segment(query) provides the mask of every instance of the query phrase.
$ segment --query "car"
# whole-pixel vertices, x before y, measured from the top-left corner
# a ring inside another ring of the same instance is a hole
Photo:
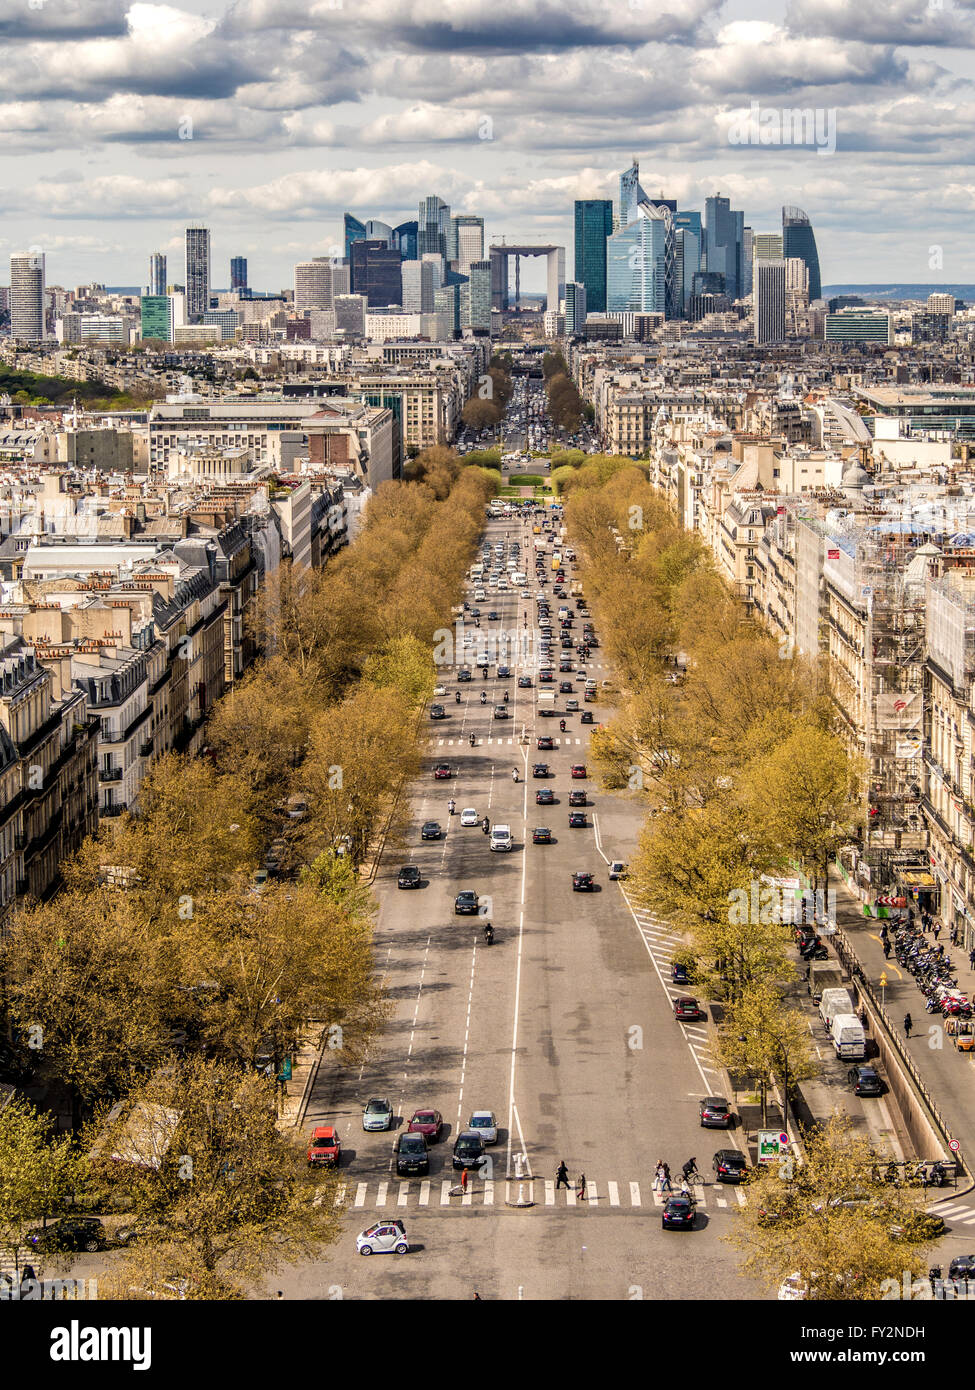
[[[537,739],[537,749],[547,751],[554,750],[555,746],[554,738],[550,736],[539,736]]]
[[[535,796],[535,801],[536,805],[551,805],[555,804],[555,793],[549,788],[537,789]]]
[[[420,887],[421,881],[421,876],[419,867],[415,865],[407,865],[400,868],[397,880],[397,885],[399,889],[408,889]]]
[[[480,818],[476,809],[472,807],[462,809],[460,820],[461,827],[477,827],[480,823]]]
[[[500,679],[509,679],[511,674],[510,667],[504,664],[498,665],[497,676]]]
[[[713,1157],[713,1166],[716,1182],[737,1183],[743,1182],[747,1178],[748,1165],[744,1156],[738,1149],[723,1149],[716,1152]]]
[[[479,1167],[484,1162],[484,1141],[479,1131],[475,1129],[468,1129],[460,1132],[453,1147],[452,1163],[453,1169],[467,1169]]]
[[[575,681],[583,680],[583,681],[587,679],[587,672],[585,666],[578,668],[575,675]]]
[[[703,1128],[731,1128],[733,1124],[733,1114],[729,1103],[726,1098],[718,1096],[708,1096],[702,1100],[700,1110],[700,1123]]]
[[[585,871],[576,871],[572,877],[572,887],[573,891],[593,891],[596,887],[593,873]]]
[[[446,688],[442,683],[435,686],[433,693],[434,697],[444,697],[448,693]]]
[[[455,915],[477,915],[479,907],[479,896],[474,890],[463,890],[455,897]]]
[[[365,1105],[362,1117],[362,1130],[369,1132],[389,1130],[392,1124],[393,1114],[392,1106],[387,1098],[372,1098]]]
[[[608,876],[611,881],[616,881],[625,880],[628,876],[626,862],[617,860],[610,863]]]
[[[535,844],[548,844],[552,843],[552,839],[551,830],[547,827],[534,827],[532,834],[532,842]]]
[[[568,804],[571,806],[586,806],[588,803],[588,798],[586,790],[570,790],[568,797]]]
[[[588,824],[585,812],[579,811],[569,812],[568,821],[570,828],[585,828]]]
[[[514,848],[514,842],[509,825],[498,823],[493,826],[490,833],[489,847],[490,851],[508,852]]]
[[[559,694],[565,694],[570,693],[573,689],[573,685],[567,681],[562,681],[559,685]]]
[[[581,716],[580,722],[584,724],[592,724],[594,721],[594,717],[592,711],[584,711]],[[577,702],[567,702],[567,709],[569,703],[575,703],[577,707]]]
[[[496,1116],[489,1110],[477,1110],[472,1113],[468,1122],[468,1130],[477,1132],[480,1136],[484,1145],[490,1145],[496,1143],[498,1138],[498,1130]]]
[[[440,839],[443,833],[442,827],[438,821],[428,821],[423,824],[421,831],[421,840]]]
[[[107,1242],[104,1225],[100,1219],[92,1217],[64,1217],[45,1227],[34,1228],[27,1233],[26,1245],[39,1252],[93,1252],[105,1249]]]
[[[470,682],[472,679],[472,673],[470,669],[466,668],[460,668],[457,673],[457,681],[461,683],[466,682]]]
[[[524,675],[518,678],[517,684],[519,688],[525,689],[533,687],[531,677]]]
[[[885,1087],[882,1079],[874,1067],[868,1066],[858,1066],[851,1069],[851,1078],[855,1095],[863,1097],[881,1097],[884,1093]],[[852,1072],[857,1073],[853,1077]]]
[[[447,717],[445,709],[442,704],[433,704],[430,709],[430,718],[433,720],[441,720]]]
[[[500,618],[500,613],[495,610],[491,610],[488,614],[488,621],[498,621]]]
[[[662,1229],[690,1229],[694,1226],[696,1215],[696,1205],[692,1197],[679,1193],[669,1197],[662,1211]]]
[[[314,1129],[309,1144],[307,1155],[308,1165],[339,1166],[341,1153],[341,1146],[339,1137],[335,1128],[330,1126],[319,1126]]]
[[[358,1235],[356,1239],[357,1252],[366,1257],[375,1253],[391,1253],[404,1254],[409,1252],[409,1243],[404,1223],[398,1220],[386,1220],[374,1224]]]
[[[434,776],[436,780],[450,779],[453,775],[451,765],[442,763],[436,766],[434,770]]]
[[[705,1017],[696,998],[688,996],[680,996],[673,1001],[674,1016],[679,1021],[697,1021]]]
[[[493,716],[493,720],[506,720],[509,716],[508,707],[504,704],[499,704],[494,707]]]
[[[587,776],[587,770],[585,765],[581,764],[571,766],[570,775],[573,779],[585,779]]]
[[[690,983],[691,977],[690,967],[682,962],[673,962],[671,968],[671,974],[672,982],[676,984],[685,984]]]
[[[543,762],[533,763],[532,772],[533,778],[548,778],[551,774],[550,769],[548,764]]]
[[[539,676],[539,683],[549,683],[554,682],[556,678],[554,672],[551,670],[541,670]]]
[[[437,1142],[441,1136],[443,1125],[443,1118],[439,1111],[432,1109],[422,1109],[415,1111],[409,1123],[407,1132],[420,1133],[430,1142]]]

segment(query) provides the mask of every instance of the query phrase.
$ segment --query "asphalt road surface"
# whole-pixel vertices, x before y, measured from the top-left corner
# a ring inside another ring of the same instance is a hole
[[[623,886],[607,879],[608,861],[632,853],[642,817],[639,803],[598,790],[594,779],[571,780],[570,765],[586,762],[589,728],[565,710],[566,694],[556,694],[556,717],[540,716],[532,524],[508,519],[487,523],[488,540],[519,539],[531,599],[490,591],[480,604],[482,632],[529,634],[529,647],[512,660],[512,678],[499,682],[493,661],[489,678],[458,685],[453,668],[444,672],[446,720],[429,723],[428,765],[411,792],[413,834],[407,855],[384,859],[378,878],[377,962],[395,1011],[380,1044],[358,1073],[324,1061],[312,1092],[304,1127],[334,1123],[341,1134],[344,1234],[322,1259],[276,1275],[275,1286],[294,1298],[472,1298],[527,1299],[762,1298],[762,1288],[738,1274],[736,1253],[723,1241],[746,1194],[711,1182],[711,1154],[737,1136],[699,1127],[698,1102],[721,1085],[718,1074],[708,1072],[704,1025],[679,1025],[672,1015],[667,929],[649,913],[631,911]],[[675,1171],[693,1154],[704,1177],[695,1231],[663,1231],[651,1177],[660,1157]],[[453,1195],[452,1144],[475,1109],[494,1110],[500,1130],[483,1176],[471,1179],[466,1195]],[[391,1149],[416,1108],[440,1110],[445,1136],[432,1148],[429,1178],[397,1179]],[[411,1247],[408,1255],[357,1255],[354,1236],[384,1216],[404,1221]],[[467,806],[512,829],[514,850],[493,853],[481,828],[460,828],[460,811]],[[453,914],[454,896],[464,888],[482,895],[497,937],[485,946],[479,919]],[[360,1122],[364,1103],[373,1096],[390,1098],[395,1114],[392,1133],[365,1133]],[[586,828],[568,826],[568,792],[583,787],[589,792]],[[407,861],[422,867],[423,887],[398,891],[397,869]],[[582,702],[583,680],[575,670],[557,677],[572,680],[580,708],[606,718],[607,706]],[[582,869],[595,873],[595,893],[572,892],[572,872]],[[420,842],[420,825],[432,818],[446,827],[443,840]],[[600,681],[611,676],[597,647],[588,661],[588,674]],[[574,1188],[555,1190],[555,1169],[565,1159]],[[554,843],[534,845],[530,834],[536,824],[551,827]],[[535,760],[548,762],[553,775],[541,782],[530,775]],[[432,767],[444,760],[454,769],[450,781],[434,780]],[[551,787],[557,804],[536,807],[535,791]],[[540,733],[557,739],[554,752],[535,750]],[[545,571],[555,633],[559,606]],[[508,689],[508,719],[491,717]],[[584,1201],[574,1189],[582,1171],[588,1182]],[[532,676],[531,689],[518,689],[520,674]]]

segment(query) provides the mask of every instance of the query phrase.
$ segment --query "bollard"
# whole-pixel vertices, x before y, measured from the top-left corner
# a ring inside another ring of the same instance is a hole
[[[516,1199],[506,1196],[505,1205],[514,1208],[525,1208],[535,1206],[531,1192],[533,1180],[527,1170],[527,1154],[517,1152],[514,1156],[515,1180],[518,1186]]]

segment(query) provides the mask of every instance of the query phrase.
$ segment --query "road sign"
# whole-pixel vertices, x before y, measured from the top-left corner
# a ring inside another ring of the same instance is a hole
[[[960,1147],[960,1143],[957,1139],[953,1139],[949,1141],[949,1149],[953,1152],[957,1152]]]
[[[788,1135],[781,1132],[771,1131],[758,1131],[757,1155],[759,1164],[766,1164],[776,1161],[788,1147],[789,1142]]]
[[[879,983],[882,988],[885,988],[888,983],[886,973],[882,973],[879,980]]]

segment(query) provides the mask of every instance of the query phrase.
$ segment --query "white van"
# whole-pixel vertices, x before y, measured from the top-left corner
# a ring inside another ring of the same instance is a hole
[[[833,1018],[832,1035],[836,1054],[839,1058],[849,1060],[861,1060],[865,1058],[866,1052],[864,1030],[855,1014],[838,1014]]]
[[[847,989],[842,987],[830,987],[823,990],[820,1002],[819,1010],[821,1018],[827,1031],[831,1031],[834,1020],[838,1015],[856,1015],[853,1002]]]
[[[502,575],[497,579],[496,587],[499,591],[508,589],[508,580],[506,575]]]
[[[486,601],[486,593],[483,587],[476,587],[474,594],[474,598],[475,602],[481,602]]]
[[[490,839],[490,851],[510,851],[513,847],[513,839],[511,833],[510,826],[505,824],[498,824],[492,828]]]

